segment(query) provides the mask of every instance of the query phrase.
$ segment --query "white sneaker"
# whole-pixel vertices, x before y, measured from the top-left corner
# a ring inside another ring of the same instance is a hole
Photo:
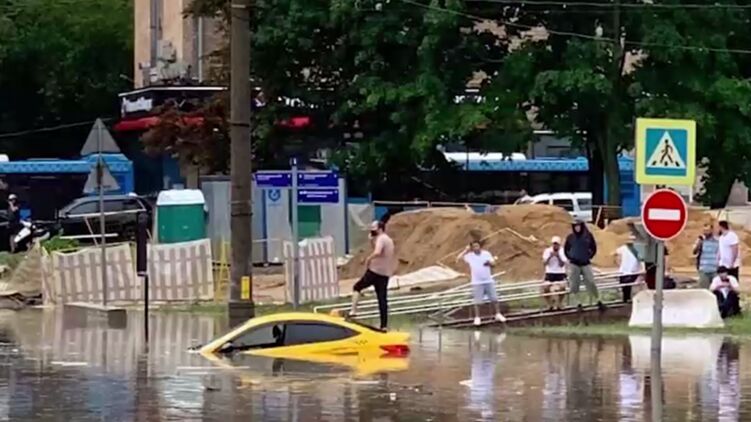
[[[479,326],[481,325],[481,321],[480,317],[475,317],[474,320],[474,324],[475,326]]]
[[[497,313],[495,316],[496,321],[501,322],[506,322],[506,317],[501,314],[502,313]]]

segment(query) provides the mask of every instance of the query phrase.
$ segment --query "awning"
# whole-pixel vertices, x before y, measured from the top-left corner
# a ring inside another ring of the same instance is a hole
[[[159,116],[151,116],[141,118],[121,120],[114,125],[113,129],[118,132],[146,131],[160,122]],[[311,118],[308,116],[297,116],[291,118],[282,120],[277,123],[278,126],[290,129],[302,129],[311,125]],[[203,125],[204,117],[183,117],[183,123],[190,125]]]

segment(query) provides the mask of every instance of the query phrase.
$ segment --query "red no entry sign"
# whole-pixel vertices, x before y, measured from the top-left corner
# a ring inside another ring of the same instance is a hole
[[[686,225],[687,221],[687,207],[682,197],[677,193],[671,190],[666,189],[662,189],[653,192],[644,202],[642,206],[642,218],[643,224],[648,233],[656,239],[665,241],[673,238],[682,232]]]

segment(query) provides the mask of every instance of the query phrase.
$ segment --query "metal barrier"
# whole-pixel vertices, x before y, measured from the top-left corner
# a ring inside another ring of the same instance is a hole
[[[402,315],[422,313],[431,313],[431,319],[439,319],[454,310],[474,303],[472,296],[472,287],[469,282],[458,286],[437,292],[418,294],[411,294],[396,296],[389,299],[389,315]],[[547,296],[570,295],[569,287],[562,291],[543,294],[539,291],[544,282],[538,280],[506,284],[500,284],[498,277],[506,272],[493,275],[500,303],[537,299],[541,299]],[[595,276],[595,282],[599,291],[617,290],[623,287],[643,285],[643,281],[627,284],[621,284],[618,279],[622,274],[615,272],[602,273]],[[361,311],[356,317],[365,319],[378,317],[377,300],[372,299],[361,301],[357,306]],[[332,312],[343,312],[350,308],[350,303],[338,303],[313,307],[315,312],[327,311]],[[586,294],[585,290],[580,294]]]

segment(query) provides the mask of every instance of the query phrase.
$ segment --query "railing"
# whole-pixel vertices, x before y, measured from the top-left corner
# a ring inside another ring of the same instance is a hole
[[[469,282],[461,285],[441,291],[429,293],[400,295],[389,299],[389,315],[402,315],[424,313],[432,313],[431,318],[439,319],[455,309],[473,304],[472,287]],[[562,291],[548,293],[544,294],[540,292],[543,282],[537,280],[515,283],[507,283],[501,284],[497,280],[495,285],[500,303],[505,303],[526,300],[541,299],[547,296],[566,295],[570,293],[568,287]],[[642,281],[626,284],[621,284],[618,279],[622,274],[615,272],[598,274],[595,278],[595,282],[599,291],[606,291],[619,289],[623,287],[642,285]],[[378,317],[377,299],[362,300],[358,305],[359,312],[356,317],[365,319]],[[336,312],[342,313],[350,308],[349,302],[324,305],[314,307],[314,312],[318,313],[323,311]],[[493,275],[496,280],[504,273]],[[580,294],[586,294],[585,290]]]

